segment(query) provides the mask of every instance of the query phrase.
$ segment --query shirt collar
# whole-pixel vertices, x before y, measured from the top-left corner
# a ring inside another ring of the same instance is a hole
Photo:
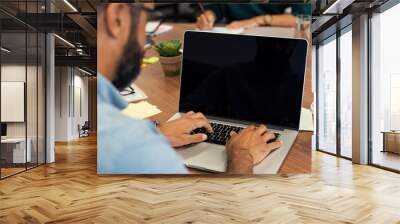
[[[116,87],[106,78],[101,74],[97,72],[97,95],[98,99],[104,102],[112,105],[121,110],[125,108],[128,104],[126,100],[120,95],[120,93]]]

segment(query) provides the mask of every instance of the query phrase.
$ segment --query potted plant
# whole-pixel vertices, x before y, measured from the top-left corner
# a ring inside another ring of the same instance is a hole
[[[162,65],[164,72],[166,76],[176,76],[180,74],[180,71],[182,58],[180,50],[182,45],[180,41],[178,40],[169,40],[167,41],[161,42],[156,45],[155,46],[155,50],[159,53],[160,57],[160,61]]]

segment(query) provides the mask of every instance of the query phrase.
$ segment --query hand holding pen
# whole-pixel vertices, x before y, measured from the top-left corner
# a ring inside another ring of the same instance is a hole
[[[197,27],[201,30],[210,30],[213,28],[215,20],[215,16],[213,12],[211,11],[205,11],[204,7],[202,3],[199,3],[199,7],[202,14],[197,18],[197,22],[196,23]]]

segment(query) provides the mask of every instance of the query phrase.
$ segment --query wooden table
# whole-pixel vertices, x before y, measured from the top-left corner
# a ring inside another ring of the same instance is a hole
[[[166,121],[178,111],[179,88],[180,82],[179,84],[180,77],[165,77],[162,70],[160,63],[151,65],[147,65],[142,71],[135,83],[146,92],[149,98],[149,102],[157,106],[163,112],[151,118],[152,119],[156,119],[162,122]],[[311,172],[311,132],[300,132],[285,161],[282,165],[279,172],[280,174],[299,173],[307,173]],[[170,32],[162,34],[153,39],[157,42],[164,40],[175,39],[182,40],[184,31],[194,29],[194,24],[180,23],[176,24],[171,24],[175,27]],[[313,95],[311,89],[311,46],[308,53],[306,77],[304,89],[303,107],[309,108],[313,100]],[[146,51],[146,56],[156,55],[158,54],[153,49]],[[303,36],[308,40],[310,35],[304,32],[299,32],[297,36]]]
[[[400,132],[398,131],[385,131],[380,133],[384,134],[383,135],[383,148],[382,152],[389,152],[397,154],[400,154]]]

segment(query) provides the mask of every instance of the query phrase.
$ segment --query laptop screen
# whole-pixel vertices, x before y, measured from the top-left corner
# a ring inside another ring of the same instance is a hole
[[[302,99],[307,50],[307,44],[306,40],[240,35],[189,31],[185,33],[179,108],[180,112],[194,111],[204,113],[205,115],[240,121],[259,123],[288,128],[298,129],[299,125]]]

